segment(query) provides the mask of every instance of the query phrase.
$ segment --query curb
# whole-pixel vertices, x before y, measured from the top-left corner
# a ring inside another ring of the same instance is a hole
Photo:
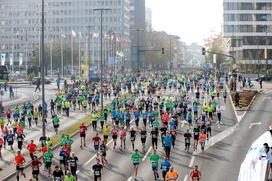
[[[253,98],[251,100],[248,106],[244,109],[236,109],[236,107],[234,105],[233,100],[230,94],[231,93],[228,87],[226,85],[226,90],[227,88],[228,95],[231,101],[231,104],[233,108],[236,118],[237,122],[240,123],[240,122],[244,116],[245,114],[249,109],[256,98],[258,94],[262,92],[262,90],[258,91],[257,92]],[[237,111],[245,111],[245,112],[242,116],[241,120],[238,120],[238,116]]]

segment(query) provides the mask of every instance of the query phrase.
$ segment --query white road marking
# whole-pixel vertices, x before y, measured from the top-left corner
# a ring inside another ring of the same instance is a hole
[[[254,122],[256,123],[251,123],[249,127],[250,130],[253,126],[261,125],[263,123],[259,122]]]
[[[263,101],[267,100],[270,100],[272,98],[270,97],[265,97],[264,96]]]
[[[145,155],[142,160],[143,162],[147,157],[150,152],[151,152],[152,148],[153,147],[150,147]]]
[[[183,181],[187,181],[188,177],[188,174],[186,174]]]
[[[130,176],[127,181],[133,180],[131,179],[134,177]]]
[[[189,167],[192,167],[194,163],[195,157],[196,156],[192,156],[191,161],[190,159]]]

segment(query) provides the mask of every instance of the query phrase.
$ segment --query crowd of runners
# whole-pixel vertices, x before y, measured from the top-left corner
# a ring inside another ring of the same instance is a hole
[[[90,128],[82,123],[78,129],[81,140],[81,149],[92,146],[97,156],[97,162],[92,167],[95,181],[102,180],[102,172],[104,167],[109,167],[107,156],[109,139],[113,140],[112,149],[127,150],[132,151],[131,160],[134,171],[134,177],[138,177],[138,168],[141,164],[142,154],[147,152],[146,145],[147,139],[151,140],[152,150],[148,157],[150,161],[150,167],[155,180],[161,177],[165,180],[177,180],[179,174],[171,160],[171,151],[175,149],[177,136],[181,134],[184,138],[185,152],[192,152],[203,151],[212,134],[212,127],[221,124],[222,104],[226,103],[227,92],[224,85],[225,80],[214,72],[209,72],[201,69],[197,69],[187,74],[166,72],[160,73],[155,72],[143,74],[137,74],[118,76],[104,82],[103,96],[109,99],[111,103],[104,105],[103,111],[99,110],[101,94],[100,84],[83,81],[77,81],[70,84],[66,82],[62,89],[57,90],[56,94],[48,104],[35,106],[29,102],[21,106],[16,106],[15,110],[7,109],[5,118],[1,116],[0,123],[2,134],[0,141],[0,157],[2,148],[14,150],[13,145],[16,139],[17,145],[15,160],[18,181],[21,176],[27,177],[24,173],[25,158],[21,153],[22,149],[27,149],[32,160],[32,179],[39,180],[40,168],[42,164],[49,177],[56,181],[61,180],[70,181],[77,180],[78,159],[73,150],[73,140],[70,136],[59,133],[58,128],[62,123],[61,116],[69,117],[71,111],[79,110],[91,116],[92,123]],[[53,125],[56,135],[61,134],[59,138],[61,149],[58,155],[54,155],[52,151],[53,142],[50,138],[41,136],[38,143],[31,140],[29,144],[24,143],[24,130],[42,124],[42,110],[46,115],[45,123]],[[196,164],[190,175],[191,180],[196,181],[201,180],[201,174]],[[157,153],[158,147],[163,147],[164,155]],[[85,134],[89,128],[93,130],[91,135]],[[140,140],[142,145],[136,145],[134,140]],[[53,158],[59,159],[59,164],[54,164]],[[43,159],[38,159],[41,154]]]

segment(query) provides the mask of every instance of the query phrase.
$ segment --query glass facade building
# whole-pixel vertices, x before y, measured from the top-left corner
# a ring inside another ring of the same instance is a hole
[[[231,38],[230,53],[234,55],[239,63],[240,63],[242,68],[248,70],[255,70],[257,66],[263,67],[267,64],[271,67],[272,53],[272,1],[268,0],[224,0],[223,6],[224,10],[224,22],[223,29],[225,38]],[[265,60],[264,49],[267,48],[267,60]]]
[[[89,54],[96,63],[99,59],[99,38],[92,36],[100,31],[100,13],[94,11],[95,8],[110,8],[110,11],[104,11],[103,16],[103,36],[112,31],[120,42],[121,49],[124,54],[124,60],[130,60],[131,50],[131,29],[133,17],[131,17],[131,11],[134,10],[132,0],[45,0],[45,44],[52,40],[55,42],[60,42],[62,38],[64,42],[69,43],[72,35],[72,30],[77,34],[77,38],[75,38],[75,48],[78,41],[78,37],[80,34],[82,55],[84,55],[87,45],[88,36],[90,36]],[[29,61],[30,53],[34,48],[39,46],[40,39],[41,17],[41,1],[33,0],[0,0],[0,54],[6,53],[6,63],[9,58],[10,54],[13,54],[14,60],[14,64],[18,66],[19,54],[23,54],[24,61],[26,57]]]

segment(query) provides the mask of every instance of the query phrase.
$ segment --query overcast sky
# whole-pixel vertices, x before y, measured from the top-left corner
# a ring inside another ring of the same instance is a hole
[[[152,12],[152,23],[153,29],[158,30],[163,30],[170,34],[180,35],[182,41],[186,42],[188,44],[195,42],[203,45],[203,40],[211,35],[211,34],[221,32],[223,20],[223,0],[146,0],[146,7],[151,8]]]

